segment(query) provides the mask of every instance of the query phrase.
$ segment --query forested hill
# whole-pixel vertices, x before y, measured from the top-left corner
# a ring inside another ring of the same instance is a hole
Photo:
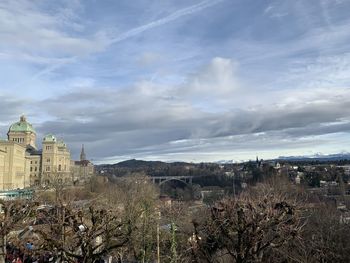
[[[159,161],[148,161],[132,159],[130,160],[126,160],[112,165],[115,167],[128,168],[139,168],[154,167],[158,167],[167,166],[167,164],[163,162]]]
[[[133,159],[113,164],[97,165],[96,168],[97,173],[116,177],[123,176],[133,173],[144,173],[150,176],[193,176],[216,175],[220,175],[225,173],[223,172],[232,170],[233,164],[226,164],[225,166],[215,163],[197,163],[175,162],[169,163],[158,161],[149,161],[137,160]]]
[[[113,164],[102,164],[97,166],[100,167],[104,167],[125,168],[133,169],[144,168],[164,168],[168,167],[189,166],[194,166],[197,164],[182,162],[173,162],[169,163],[160,161],[147,161],[141,160],[131,159],[129,160],[128,160]]]

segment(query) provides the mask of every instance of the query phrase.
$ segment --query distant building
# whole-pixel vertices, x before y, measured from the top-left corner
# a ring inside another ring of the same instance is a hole
[[[82,150],[81,158],[79,167],[85,167],[74,173],[76,169],[75,164],[71,167],[71,156],[68,148],[64,141],[57,139],[54,135],[50,134],[44,136],[42,143],[42,150],[38,150],[36,144],[36,133],[32,125],[26,120],[25,116],[21,116],[19,121],[11,125],[7,134],[7,140],[0,140],[0,190],[21,189],[36,186],[49,186],[55,183],[73,184],[75,177],[84,178],[92,174],[93,166],[91,162],[87,161],[84,150]]]
[[[70,166],[71,162],[70,153],[68,149],[66,144],[61,140],[57,140],[55,136],[51,134],[47,134],[43,139],[42,144],[42,173],[41,184],[44,186],[48,186],[54,182],[59,183],[72,184],[71,170]]]
[[[82,145],[82,147],[79,161],[72,161],[72,167],[73,183],[75,184],[79,184],[87,182],[91,177],[94,173],[94,165],[88,160],[87,160],[85,152],[84,145]]]

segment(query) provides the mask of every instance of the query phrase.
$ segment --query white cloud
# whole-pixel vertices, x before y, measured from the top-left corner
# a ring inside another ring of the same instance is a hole
[[[239,82],[237,74],[238,63],[230,59],[218,57],[214,57],[208,65],[204,67],[199,71],[189,76],[187,81],[180,90],[180,96],[183,95],[188,96],[193,100],[210,99],[214,100],[225,101],[230,98],[239,87]]]
[[[149,66],[160,62],[163,58],[160,54],[153,52],[146,52],[142,53],[140,57],[139,57],[137,61],[140,65],[145,66]]]
[[[272,5],[268,5],[264,10],[264,14],[270,13],[270,12],[276,7]]]
[[[129,38],[137,35],[146,31],[160,26],[174,21],[183,17],[189,15],[196,13],[202,10],[213,6],[223,1],[224,0],[205,0],[197,4],[178,10],[175,12],[167,16],[138,27],[132,29],[123,33],[116,37],[112,39],[111,38],[110,44],[118,43],[119,42]]]
[[[21,0],[22,1],[2,1],[0,4],[0,46],[3,50],[12,51],[24,54],[33,58],[36,56],[45,56],[49,58],[58,58],[64,56],[72,56],[86,54],[93,51],[97,51],[102,49],[104,44],[101,39],[100,35],[92,36],[91,39],[67,34],[62,27],[72,23],[76,27],[80,26],[72,19],[72,15],[68,15],[74,11],[67,8],[62,10],[56,14],[49,14],[42,11],[34,2]],[[39,58],[39,64],[43,61]]]

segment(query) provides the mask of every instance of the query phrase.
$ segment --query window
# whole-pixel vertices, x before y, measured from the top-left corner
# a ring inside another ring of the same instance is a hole
[[[46,171],[50,171],[50,167],[48,165],[46,168]]]
[[[58,165],[58,171],[61,171],[61,165]]]
[[[47,158],[46,162],[49,163],[50,162],[50,158]]]
[[[37,167],[35,167],[35,171],[37,171]]]
[[[30,167],[30,172],[34,171],[33,170],[33,167]]]

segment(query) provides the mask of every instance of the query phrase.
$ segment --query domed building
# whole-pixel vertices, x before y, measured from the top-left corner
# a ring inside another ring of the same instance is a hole
[[[34,147],[32,148],[36,149],[36,144],[35,146],[36,138],[36,133],[32,125],[28,122],[27,121],[24,115],[22,115],[19,122],[14,123],[11,125],[7,134],[8,136],[8,140],[16,142],[22,145]]]
[[[21,116],[19,121],[10,125],[7,135],[7,140],[0,140],[0,190],[19,189],[36,186],[48,186],[59,183],[72,184],[76,176],[75,173],[74,161],[71,161],[70,151],[65,143],[51,134],[44,136],[42,143],[42,150],[38,150],[36,146],[36,132],[32,125],[26,120],[25,116]]]

